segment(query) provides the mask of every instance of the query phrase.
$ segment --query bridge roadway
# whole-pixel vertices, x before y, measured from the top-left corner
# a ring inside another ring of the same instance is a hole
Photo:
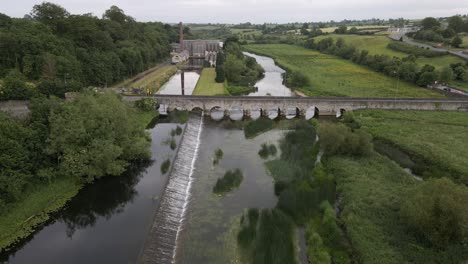
[[[242,109],[246,115],[250,115],[250,110],[262,110],[262,115],[272,110],[278,110],[280,114],[284,115],[292,110],[296,110],[298,114],[303,115],[309,110],[314,110],[322,115],[335,115],[344,111],[349,111],[361,109],[389,109],[412,110],[429,110],[452,111],[468,111],[468,99],[439,99],[427,98],[429,99],[411,98],[406,99],[400,98],[356,98],[334,97],[291,97],[255,96],[205,96],[163,95],[156,95],[149,97],[156,99],[159,104],[164,106],[169,111],[176,110],[194,110],[199,109],[204,110],[208,115],[211,110],[216,109],[227,110]],[[142,96],[125,96],[124,100],[133,101],[146,97]]]

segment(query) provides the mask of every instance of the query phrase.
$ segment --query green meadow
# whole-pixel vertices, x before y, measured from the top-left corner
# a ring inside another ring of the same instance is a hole
[[[467,138],[468,132],[468,113],[462,112],[456,112],[410,111],[366,110],[361,110],[353,113],[354,117],[361,126],[362,129],[370,133],[376,138],[395,146],[411,156],[416,162],[422,165],[414,167],[422,176],[449,177],[457,181],[468,185],[468,142]]]
[[[443,96],[439,93],[422,88],[412,84],[400,81],[398,84],[396,79],[395,79],[373,71],[365,67],[357,65],[349,61],[330,55],[325,54],[312,50],[297,46],[282,44],[260,44],[256,45],[248,45],[244,46],[245,50],[259,54],[271,57],[281,66],[292,71],[299,71],[308,77],[310,81],[309,85],[300,88],[299,90],[309,96],[332,96],[365,97],[396,97],[400,98],[419,97],[433,97],[438,98]]]
[[[209,96],[214,95],[223,95],[228,94],[227,90],[225,88],[224,83],[219,83],[215,82],[216,72],[215,73],[215,68],[207,68],[203,69],[200,77],[194,90],[193,95],[205,95]]]

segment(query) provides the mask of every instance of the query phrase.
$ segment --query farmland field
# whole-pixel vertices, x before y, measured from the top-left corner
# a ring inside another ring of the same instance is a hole
[[[310,85],[300,88],[299,90],[310,96],[339,96],[362,97],[444,97],[438,93],[404,82],[400,82],[397,86],[397,81],[394,79],[361,66],[340,58],[297,46],[280,44],[270,44],[268,45],[248,45],[244,46],[247,51],[271,57],[281,66],[293,71],[299,71],[306,75],[310,80]]]

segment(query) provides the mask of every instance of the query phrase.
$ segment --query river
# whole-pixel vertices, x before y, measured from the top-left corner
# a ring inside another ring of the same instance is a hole
[[[130,170],[125,175],[118,177],[105,177],[83,188],[77,196],[62,210],[53,216],[51,221],[47,223],[29,239],[23,241],[9,252],[3,253],[0,257],[0,261],[7,261],[11,263],[134,263],[139,254],[151,224],[161,196],[168,178],[167,174],[161,173],[160,167],[162,162],[175,156],[175,151],[171,150],[167,142],[170,137],[170,132],[179,125],[167,123],[157,125],[149,131],[152,139],[151,148],[153,162]],[[180,135],[175,137],[177,144],[180,140]]]
[[[176,263],[238,263],[236,248],[236,234],[241,213],[248,208],[273,208],[278,200],[274,193],[273,180],[267,173],[258,152],[262,143],[276,144],[283,134],[282,130],[273,130],[252,139],[246,139],[238,123],[227,120],[219,122],[206,117],[196,121],[192,115],[189,119],[187,129],[199,126],[199,132],[188,131],[182,136],[175,137],[178,146],[181,140],[189,142],[181,146],[178,153],[170,148],[168,142],[172,130],[181,125],[172,123],[158,123],[148,131],[151,136],[152,163],[133,167],[121,177],[105,177],[85,187],[62,209],[32,235],[15,246],[10,251],[1,253],[0,260],[12,263],[134,263],[144,258],[144,250],[152,239],[163,241],[155,244],[164,255],[159,259],[164,259],[163,263],[169,263],[167,256],[175,256]],[[290,96],[292,92],[282,85],[281,72],[271,59],[249,53],[266,69],[265,78],[256,83],[260,93]],[[218,178],[222,177],[228,169],[242,169],[244,179],[239,188],[224,196],[212,194],[212,189]],[[180,94],[180,74],[174,76],[161,88],[161,93]],[[197,72],[189,72],[185,74],[186,94],[191,94],[199,77]],[[166,173],[161,173],[161,164],[168,159],[173,161],[175,169]],[[225,155],[217,166],[213,165],[214,150],[221,148]],[[154,223],[161,223],[167,220],[162,232],[154,229]],[[174,230],[169,234],[163,230]]]
[[[244,55],[255,58],[257,62],[262,66],[265,71],[265,76],[259,81],[254,85],[259,89],[257,91],[249,94],[249,96],[294,96],[293,92],[287,87],[283,83],[283,75],[286,71],[277,66],[272,58],[264,56],[262,56],[247,52],[244,52]]]

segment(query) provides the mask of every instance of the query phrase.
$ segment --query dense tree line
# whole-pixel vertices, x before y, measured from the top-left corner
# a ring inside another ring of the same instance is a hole
[[[457,15],[451,17],[447,19],[448,25],[444,30],[440,21],[435,18],[431,17],[427,17],[421,21],[421,30],[408,34],[408,36],[413,37],[419,40],[441,42],[455,47],[459,47],[462,43],[462,39],[456,34],[464,32],[468,32],[468,20],[464,20],[461,16]]]
[[[141,23],[126,15],[120,8],[113,6],[105,12],[101,19],[91,14],[73,15],[60,6],[49,2],[45,2],[34,6],[30,16],[21,19],[12,18],[0,13],[0,78],[15,78],[21,80],[12,86],[5,80],[0,91],[0,99],[23,99],[33,92],[63,96],[64,92],[78,90],[84,86],[105,86],[119,81],[146,69],[167,57],[170,51],[169,43],[177,38],[177,31],[169,25],[160,23]],[[33,84],[37,84],[37,89],[33,89]]]
[[[32,189],[39,184],[46,184],[60,177],[68,177],[72,183],[82,184],[90,182],[105,175],[120,175],[127,167],[130,161],[143,160],[149,157],[149,140],[147,134],[137,123],[134,110],[123,103],[114,95],[82,94],[72,101],[64,101],[53,97],[49,99],[37,98],[31,101],[31,115],[28,120],[20,121],[0,113],[0,212],[5,211],[9,204],[19,201],[27,191]]]
[[[405,43],[401,41],[392,41],[386,46],[389,48],[396,51],[402,52],[416,56],[431,57],[436,57],[443,56],[448,54],[448,52],[440,52],[420,47],[418,47]]]
[[[305,43],[305,47],[317,50],[321,52],[335,55],[344,59],[350,60],[356,63],[370,68],[378,72],[380,72],[392,77],[397,77],[408,82],[414,83],[420,86],[426,86],[437,81],[441,81],[447,83],[453,80],[468,80],[468,66],[462,63],[452,64],[439,71],[436,70],[434,66],[426,64],[421,68],[416,62],[416,56],[410,55],[404,58],[392,57],[385,55],[370,55],[367,50],[357,50],[354,46],[346,44],[343,38],[339,38],[335,41],[333,38],[329,37],[316,42],[314,39],[310,39]]]

